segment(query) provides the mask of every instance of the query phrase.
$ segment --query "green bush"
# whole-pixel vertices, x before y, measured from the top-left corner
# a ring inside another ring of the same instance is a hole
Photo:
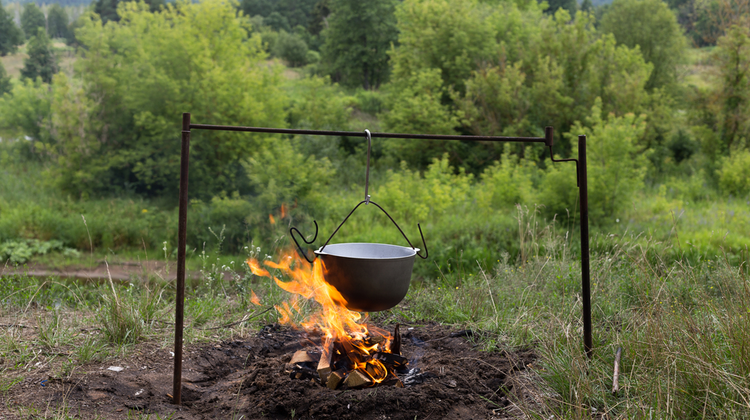
[[[719,179],[719,186],[723,192],[737,196],[744,196],[750,193],[750,150],[744,149],[739,150],[733,150],[729,156],[723,159],[723,164],[717,172]]]
[[[214,197],[208,204],[197,200],[190,203],[188,242],[189,248],[201,250],[205,244],[212,249],[215,243],[222,252],[237,254],[241,252],[243,246],[251,242],[250,227],[248,222],[255,210],[249,201],[240,197],[236,192],[231,197],[223,196]]]
[[[519,203],[534,203],[536,198],[536,192],[533,185],[533,179],[539,171],[536,165],[524,159],[520,159],[510,153],[511,147],[507,145],[501,161],[496,161],[481,174],[482,183],[476,190],[478,207],[486,209],[509,208]]]
[[[281,31],[278,36],[271,52],[274,56],[279,57],[286,61],[290,67],[298,67],[307,64],[308,52],[308,47],[302,38],[297,34]]]
[[[577,135],[585,133],[587,137],[587,166],[589,213],[592,222],[599,223],[623,211],[625,207],[633,201],[635,192],[641,187],[644,178],[647,161],[643,154],[636,146],[637,140],[643,136],[646,127],[644,118],[629,114],[621,117],[609,116],[606,120],[601,117],[601,101],[598,100],[584,126],[578,123],[565,135],[573,145],[573,156],[577,155]],[[578,192],[576,188],[575,175],[572,165],[563,167],[559,164],[551,164],[547,170],[540,202],[545,204],[550,212],[562,215],[575,205]]]
[[[381,113],[384,109],[384,100],[383,95],[380,91],[370,90],[358,89],[355,95],[357,103],[357,108],[361,111],[373,115]]]
[[[13,265],[23,264],[36,255],[44,255],[50,252],[57,251],[62,252],[66,255],[75,256],[79,254],[76,250],[69,248],[63,246],[63,242],[58,240],[40,241],[35,239],[29,240],[20,239],[16,240],[6,241],[0,244],[0,264],[7,262]]]

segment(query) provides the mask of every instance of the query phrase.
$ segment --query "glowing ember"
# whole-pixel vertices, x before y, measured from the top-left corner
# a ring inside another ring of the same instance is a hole
[[[281,271],[290,280],[285,282],[275,277],[255,259],[248,259],[247,264],[255,275],[272,278],[280,288],[292,294],[290,299],[275,307],[280,314],[279,323],[301,328],[309,332],[322,331],[323,340],[318,370],[322,382],[330,387],[329,377],[333,377],[335,382],[334,389],[340,382],[352,387],[372,386],[389,378],[399,381],[392,371],[395,367],[405,367],[405,359],[396,364],[390,363],[390,370],[381,360],[383,354],[390,353],[392,337],[387,331],[358,322],[361,318],[360,313],[349,310],[345,307],[346,301],[336,288],[328,284],[324,279],[324,266],[319,258],[312,264],[298,257],[295,252],[285,253],[278,263],[270,261],[263,261],[263,266]],[[300,298],[317,301],[319,309],[308,315],[302,313]],[[306,318],[300,322],[294,322],[300,315]],[[346,365],[346,372],[341,372],[341,365]],[[342,375],[348,375],[345,381]]]

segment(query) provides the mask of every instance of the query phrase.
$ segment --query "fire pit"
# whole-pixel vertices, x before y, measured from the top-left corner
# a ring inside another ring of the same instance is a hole
[[[262,263],[252,258],[246,261],[252,272],[257,275],[272,278],[278,286],[292,294],[289,300],[275,307],[281,316],[280,323],[303,329],[311,335],[319,337],[313,349],[298,350],[287,365],[287,371],[293,379],[312,380],[331,389],[345,388],[350,389],[374,386],[379,384],[404,387],[403,381],[397,375],[409,373],[407,358],[401,355],[401,344],[398,324],[393,334],[380,328],[360,323],[361,314],[346,307],[347,302],[338,289],[325,280],[323,262],[319,259],[310,264],[291,251],[283,256],[279,263],[267,260]],[[314,300],[318,305],[317,310],[309,312],[301,308],[300,299]],[[281,281],[263,266],[277,271],[292,280]],[[295,318],[304,318],[300,322]]]

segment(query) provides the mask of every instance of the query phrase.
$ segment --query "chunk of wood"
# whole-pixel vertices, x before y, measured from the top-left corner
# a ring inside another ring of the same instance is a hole
[[[299,363],[315,363],[319,362],[320,355],[316,353],[311,354],[305,350],[298,350],[293,356],[290,362],[290,366]]]
[[[329,376],[326,386],[331,389],[334,390],[338,388],[346,376],[346,369],[340,369],[332,372]]]
[[[619,390],[619,379],[620,361],[622,352],[622,348],[618,347],[616,351],[614,365],[613,383],[612,394],[616,394]]]
[[[334,343],[332,339],[327,338],[323,345],[323,350],[318,364],[317,371],[320,377],[321,383],[325,384],[328,382],[328,378],[332,370],[331,367],[331,359],[333,355],[333,345]]]
[[[389,349],[391,353],[400,355],[401,349],[401,340],[399,328],[399,324],[396,324],[394,331],[393,338],[390,344],[390,348]]]
[[[394,386],[400,388],[404,388],[404,384],[403,383],[398,377],[392,375],[387,378],[381,383],[384,386]]]
[[[356,366],[361,363],[365,362],[365,355],[357,348],[355,348],[353,344],[346,340],[340,342],[342,354],[348,358],[352,365],[352,366]]]
[[[408,363],[408,359],[406,357],[396,354],[390,353],[376,352],[373,356],[374,359],[381,361],[385,365],[397,369],[404,366]]]
[[[372,381],[368,375],[364,372],[358,369],[349,373],[349,374],[345,380],[344,383],[348,388],[352,389],[366,387],[372,385]]]

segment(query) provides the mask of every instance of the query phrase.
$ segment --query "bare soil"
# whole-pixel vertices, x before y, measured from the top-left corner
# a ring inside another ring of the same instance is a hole
[[[4,404],[0,405],[0,419],[18,418],[31,407],[42,413],[57,410],[64,405],[75,418],[137,418],[141,414],[177,419],[241,418],[246,419],[489,419],[524,418],[524,411],[540,413],[547,404],[541,381],[536,379],[530,367],[537,357],[531,349],[513,351],[480,351],[471,331],[458,331],[442,325],[401,326],[402,354],[410,359],[410,368],[420,368],[420,376],[411,376],[416,384],[402,388],[384,386],[357,390],[330,390],[310,380],[293,380],[284,369],[295,351],[310,346],[311,338],[297,331],[272,325],[265,327],[255,335],[239,340],[189,346],[184,350],[182,406],[171,404],[174,359],[169,349],[160,348],[152,343],[141,344],[124,359],[88,364],[77,368],[66,378],[49,377],[51,370],[34,370],[3,394]],[[109,367],[122,367],[120,372]]]
[[[161,261],[132,261],[110,262],[99,261],[96,265],[88,266],[79,265],[65,266],[48,266],[43,264],[33,263],[27,264],[23,268],[5,267],[0,266],[0,275],[21,275],[46,278],[53,277],[98,282],[106,281],[110,278],[116,282],[126,282],[157,277],[169,282],[176,279],[176,262],[172,261],[168,263]],[[187,275],[188,279],[198,279],[201,275],[199,271],[188,270]],[[231,279],[231,272],[222,272],[223,276],[227,280]]]

